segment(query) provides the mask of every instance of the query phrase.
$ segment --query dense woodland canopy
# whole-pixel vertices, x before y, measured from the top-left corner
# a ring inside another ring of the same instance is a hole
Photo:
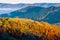
[[[33,20],[21,18],[0,18],[0,40],[60,40],[60,27],[56,26],[57,25],[50,24],[47,22],[38,22]]]

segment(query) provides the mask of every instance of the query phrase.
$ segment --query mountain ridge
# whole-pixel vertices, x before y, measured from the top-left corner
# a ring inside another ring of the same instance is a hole
[[[60,13],[59,15],[60,11],[60,7],[56,7],[52,6],[48,8],[46,8],[38,6],[29,6],[24,8],[11,12],[8,16],[11,17],[16,17],[17,16],[22,18],[26,18],[39,21],[45,21],[51,23],[55,23],[60,22],[58,19],[60,19],[59,17]],[[3,17],[5,16],[1,14],[0,18],[1,17]],[[52,18],[52,16],[53,16],[53,17]],[[50,21],[50,19],[51,19],[51,20]],[[6,16],[6,17],[7,17],[7,16]]]
[[[18,7],[18,9],[21,5],[21,7],[26,5],[27,6],[36,6],[47,7],[53,6],[57,7],[60,6],[60,3],[40,3],[28,4],[21,3],[17,4],[12,4],[4,3],[0,3],[0,7],[11,7],[15,8],[13,7]],[[11,6],[9,6],[9,5],[10,5]]]
[[[45,18],[51,18],[52,15],[54,15],[56,16],[52,18],[54,19],[50,19],[53,20],[56,18],[58,19],[58,17],[60,20],[59,16],[58,16],[60,12],[58,11],[60,11],[60,7],[52,7],[54,6],[47,8],[40,7],[34,6],[30,6],[25,8],[24,9],[15,11],[11,13],[11,15],[13,18],[15,13],[15,17],[16,16],[26,18],[34,19],[35,20],[39,20],[37,21],[42,20],[46,20],[44,19],[48,20]],[[60,22],[58,20],[56,21]],[[49,19],[48,21],[50,21]],[[18,15],[19,15],[20,16],[18,16]],[[51,15],[51,16],[50,17],[50,15]],[[55,21],[53,21],[53,22],[54,22]]]

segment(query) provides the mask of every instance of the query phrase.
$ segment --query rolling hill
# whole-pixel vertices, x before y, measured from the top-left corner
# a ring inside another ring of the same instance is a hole
[[[17,18],[0,18],[0,40],[60,40],[60,27],[56,26],[57,25],[50,24],[46,22],[40,22],[29,19],[19,18],[15,17]]]

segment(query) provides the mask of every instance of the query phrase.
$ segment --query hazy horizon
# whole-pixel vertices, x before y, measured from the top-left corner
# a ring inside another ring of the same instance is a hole
[[[36,0],[38,1],[34,0],[29,0],[31,1],[27,0],[0,0],[0,3],[8,3],[13,4],[24,3],[28,3],[26,4],[31,3],[29,4],[36,3],[60,3],[60,0],[51,0],[53,1],[49,0]]]

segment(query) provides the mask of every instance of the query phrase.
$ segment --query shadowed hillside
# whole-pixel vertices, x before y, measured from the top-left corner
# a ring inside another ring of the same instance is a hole
[[[60,40],[60,27],[56,26],[57,25],[50,24],[46,22],[38,22],[33,20],[21,18],[0,18],[0,40]]]
[[[45,8],[46,7],[34,6],[30,6],[20,9],[17,10],[12,12],[9,14],[0,14],[0,17],[12,17],[13,18],[17,16],[21,18],[25,18],[35,20],[40,21],[44,21],[48,22],[52,24],[60,22],[60,16],[59,18],[60,14],[60,6],[58,7],[53,6]]]

